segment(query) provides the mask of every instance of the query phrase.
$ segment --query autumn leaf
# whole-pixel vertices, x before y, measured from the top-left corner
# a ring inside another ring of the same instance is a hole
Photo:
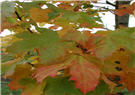
[[[86,13],[82,12],[78,12],[76,13],[71,11],[65,10],[58,8],[57,7],[50,4],[47,4],[48,8],[52,10],[53,12],[54,10],[53,14],[58,15],[56,17],[61,14],[60,13],[63,15],[59,17],[55,20],[55,24],[56,22],[58,26],[59,24],[59,22],[63,27],[65,24],[66,23],[71,23],[69,22],[76,23],[81,23],[79,24],[88,23],[83,26],[84,27],[92,28],[95,27],[101,27],[103,26],[95,22],[97,18],[98,17],[91,17]],[[67,20],[65,22],[61,22],[61,21],[65,20]],[[49,16],[52,17],[52,15]],[[62,23],[64,24],[62,25],[61,23]],[[54,17],[53,18],[54,20]]]
[[[112,55],[113,52],[117,49],[121,47],[124,47],[131,51],[134,51],[135,47],[134,43],[135,41],[134,41],[135,39],[132,33],[135,32],[134,28],[129,28],[129,30],[127,28],[123,29],[121,29],[115,30],[118,32],[112,32],[107,35],[104,39],[104,41],[101,41],[101,43],[99,47],[97,47],[96,51],[95,49],[96,55],[99,59],[100,58],[104,59],[105,58]],[[128,32],[130,30],[132,32]]]
[[[134,87],[135,83],[135,80],[134,82],[135,78],[135,73],[133,72],[127,72],[126,70],[126,72],[120,75],[121,79],[120,83],[123,83],[129,91],[131,91],[135,90],[135,85]]]
[[[75,86],[76,88],[80,88],[83,93],[85,94],[90,91],[95,90],[96,86],[98,85],[100,76],[100,71],[94,64],[87,61],[87,60],[80,56],[77,56],[77,59],[72,61],[73,64],[70,68],[70,73],[71,75],[70,80],[74,80],[75,82]]]
[[[48,65],[43,66],[36,71],[38,72],[36,72],[34,77],[38,80],[36,81],[43,82],[41,81],[49,76],[53,77],[57,76],[58,71],[66,68],[70,66],[70,63],[75,56],[70,56],[72,57],[66,58],[67,59],[63,60],[63,63],[56,64]]]
[[[42,82],[42,80],[49,76],[53,76],[52,77],[56,76],[58,71],[63,69],[66,68],[65,64],[53,64],[55,65],[46,66],[42,67],[37,71],[35,76],[37,79],[37,81]]]
[[[37,83],[37,81],[33,79],[29,78],[24,78],[20,80],[19,79],[19,84],[24,87],[22,87],[22,91],[21,95],[31,95],[29,94],[34,95],[42,95],[44,92],[43,93],[44,89],[44,88],[46,84],[45,80],[43,83],[42,81],[42,84]],[[34,90],[33,91],[33,89],[34,89]]]
[[[16,90],[21,88],[22,90],[22,91],[21,95],[30,95],[28,94],[37,95],[41,95],[43,92],[43,90],[45,86],[45,81],[42,82],[42,84],[37,83],[37,81],[31,77],[32,75],[32,71],[33,73],[31,66],[28,64],[19,64],[21,65],[17,65],[14,73],[12,73],[14,74],[7,77],[13,79],[9,84],[8,86],[9,86],[11,90]]]
[[[78,44],[77,47],[81,49],[83,49],[81,50],[85,53],[94,47],[93,37],[90,32],[91,31],[81,31],[83,32],[77,31],[73,31],[71,32],[65,33],[65,36],[64,34],[62,38],[65,40],[72,41],[73,41],[77,43]]]
[[[8,22],[2,22],[1,28],[1,32],[0,30],[1,33],[4,29],[7,29],[15,27],[16,25],[12,23]]]
[[[86,40],[87,42],[90,37],[90,34],[88,34],[84,32],[74,31],[71,32],[69,32],[65,34],[62,38],[65,40],[77,42],[78,44],[82,44],[86,42]],[[93,42],[88,42],[91,43]]]
[[[62,3],[58,5],[59,8],[67,10],[71,10],[72,8],[71,4],[67,2],[68,3]]]
[[[30,32],[25,32],[17,34],[16,35],[19,39],[23,39],[12,44],[12,46],[9,46],[7,50],[9,52],[13,54],[24,53],[30,50],[35,48],[39,48],[40,55],[41,53],[40,59],[42,63],[47,63],[51,61],[55,61],[56,59],[61,57],[65,55],[66,53],[66,51],[68,47],[72,47],[73,44],[71,43],[66,42],[62,42],[61,40],[55,31],[52,31],[48,29],[46,29],[42,28],[44,29],[39,29],[40,34],[34,33],[35,34],[28,33]],[[36,43],[38,44],[35,44]]]
[[[133,53],[131,53],[130,56],[130,60],[128,64],[128,67],[134,68],[135,66],[135,54]]]
[[[8,76],[13,74],[16,67],[16,65],[21,63],[20,61],[21,59],[22,61],[22,58],[18,58],[18,59],[11,60],[1,64],[2,68],[2,73],[4,76],[2,77],[6,78]],[[20,63],[19,63],[19,62],[20,62]]]
[[[134,92],[135,88],[135,59],[135,28],[124,28],[112,30],[99,31],[93,34],[92,30],[96,28],[103,28],[103,24],[99,16],[98,12],[105,12],[109,10],[102,10],[102,7],[98,10],[93,9],[95,5],[91,2],[87,1],[52,1],[54,2],[46,1],[41,1],[35,0],[32,2],[21,2],[17,1],[13,2],[2,2],[2,30],[7,29],[13,31],[11,36],[2,37],[2,47],[1,51],[2,59],[2,78],[7,78],[11,79],[9,86],[11,90],[22,89],[22,95],[106,95],[113,95],[122,93],[126,95],[128,93],[120,92],[126,89],[130,92]],[[134,14],[134,8],[135,2],[131,5],[120,5],[118,9],[114,10],[114,13],[120,16],[127,14]],[[53,27],[43,28],[49,25]],[[85,30],[80,31],[81,29]],[[98,3],[97,1],[94,3]],[[89,29],[88,31],[85,29]]]
[[[69,59],[65,62],[64,63],[66,64],[56,64],[48,66],[45,66],[39,69],[37,72],[35,78],[36,76],[37,80],[41,82],[44,79],[48,76],[56,76],[58,71],[62,69],[68,68],[69,66],[70,70],[71,71],[69,71],[71,75],[70,80],[72,80],[76,81],[76,86],[74,87],[79,88],[80,88],[83,93],[86,93],[90,91],[95,89],[98,84],[99,79],[100,75],[100,72],[94,64],[90,63],[82,57],[78,56],[74,56],[73,58]],[[87,73],[87,72],[91,74],[89,76]],[[79,71],[79,72],[77,71],[78,69]],[[96,75],[96,76],[93,75],[97,74]],[[90,84],[93,83],[93,85]]]
[[[1,7],[2,12],[1,10],[2,14],[1,12],[2,16],[1,14],[2,17],[2,20],[6,19],[8,17],[13,16],[13,14],[15,11],[15,2],[11,2],[5,1],[6,2],[2,2]]]
[[[29,10],[31,10],[33,8],[41,8],[40,4],[41,6],[41,4],[45,4],[45,1],[34,1],[30,3],[29,2],[25,2],[21,3],[22,2],[17,2],[17,4],[23,7],[23,11],[25,12],[29,12]]]
[[[23,86],[19,84],[19,80],[23,79],[24,78],[31,77],[31,72],[32,74],[31,70],[31,66],[28,64],[19,64],[21,65],[17,65],[15,69],[15,72],[11,75],[7,77],[12,79],[13,80],[9,83],[8,87],[9,86],[11,90],[16,90],[20,88],[23,88]]]
[[[131,60],[130,55],[130,50],[129,52],[126,48],[120,47],[122,48],[119,48],[115,51],[113,52],[111,56],[107,57],[104,61],[103,65],[102,70],[104,73],[104,74],[108,73],[106,74],[113,74],[116,73],[114,74],[118,73],[117,74],[124,70],[126,68],[132,64],[129,64],[130,60]]]
[[[119,9],[114,10],[114,13],[120,16],[122,16],[126,14],[135,14],[133,13],[135,9],[135,3],[134,3],[131,5],[126,4],[128,5],[121,5],[120,4]]]
[[[47,22],[49,18],[47,14],[51,12],[51,10],[47,9],[41,9],[37,8],[33,8],[29,10],[31,11],[30,12],[34,21],[37,22]]]

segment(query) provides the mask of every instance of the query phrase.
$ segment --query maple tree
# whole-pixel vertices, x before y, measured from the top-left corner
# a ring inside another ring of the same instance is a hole
[[[16,1],[12,2],[2,2],[2,20],[1,33],[4,29],[8,29],[14,33],[0,39],[2,39],[1,45],[2,44],[1,52],[2,60],[2,78],[6,78],[11,79],[9,86],[11,90],[15,90],[22,89],[21,95],[119,95],[124,92],[128,94],[123,95],[135,95],[135,86],[135,28],[130,28],[126,27],[114,30],[114,31],[107,29],[103,31],[97,31],[96,33],[92,33],[92,28],[105,28],[98,13],[104,11],[110,11],[108,10],[99,10],[91,9],[94,7],[90,1],[54,1],[50,3],[49,1],[43,1],[23,2]],[[135,2],[131,5],[122,5],[119,9],[113,10],[115,14],[121,16],[128,13],[134,15],[135,11]],[[51,24],[53,26],[46,28],[43,27],[47,24]],[[89,30],[78,31],[81,28],[89,28]],[[55,4],[59,2],[58,6]],[[47,8],[43,8],[44,5]]]

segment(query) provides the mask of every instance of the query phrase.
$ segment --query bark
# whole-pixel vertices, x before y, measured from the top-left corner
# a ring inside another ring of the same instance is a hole
[[[121,16],[115,15],[115,22],[116,26],[115,27],[116,29],[122,27],[120,26],[127,27],[128,27],[129,18],[129,14],[125,14],[127,15]],[[120,5],[126,4],[130,4],[130,1],[122,0],[117,0],[116,3],[116,4],[115,8],[118,9]]]

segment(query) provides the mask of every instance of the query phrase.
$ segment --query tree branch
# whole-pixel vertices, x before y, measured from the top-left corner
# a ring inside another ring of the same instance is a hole
[[[15,13],[17,17],[21,22],[22,20],[22,19],[16,10]],[[31,28],[27,28],[27,29],[30,33],[34,33],[29,29]]]
[[[106,0],[106,3],[115,7],[116,5],[113,4]]]

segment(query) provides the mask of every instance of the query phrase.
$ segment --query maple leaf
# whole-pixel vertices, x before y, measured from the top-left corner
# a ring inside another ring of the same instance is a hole
[[[130,56],[130,51],[129,51],[125,48],[121,48],[123,47],[117,49],[117,50],[113,52],[111,56],[107,57],[104,61],[102,69],[102,71],[105,73],[103,74],[107,73],[108,74],[117,73],[117,74],[124,70],[124,68],[127,68],[130,64],[129,63],[131,59]]]
[[[134,91],[135,89],[135,85],[134,87],[135,83],[135,80],[134,82],[135,78],[135,72],[128,72],[128,69],[127,71],[121,74],[120,75],[121,78],[120,83],[123,83],[129,91]],[[134,70],[134,69],[133,68],[133,70]]]
[[[128,67],[134,68],[135,66],[135,54],[133,53],[131,53],[130,56],[130,60],[128,64]]]
[[[135,32],[134,28],[126,28],[122,29],[119,29],[115,31],[117,32],[112,32],[108,34],[105,38],[102,39],[105,41],[101,41],[101,43],[99,47],[97,47],[96,51],[95,49],[96,55],[99,59],[100,58],[104,59],[105,58],[109,56],[117,49],[121,47],[124,47],[132,51],[134,51],[135,47],[134,43],[135,41],[134,41],[135,39],[132,33]]]
[[[91,31],[81,31],[83,32],[77,31],[74,31],[70,32],[64,33],[66,34],[62,36],[62,39],[70,41],[73,41],[77,43],[79,45],[77,47],[82,49],[82,51],[86,52],[93,48],[94,46],[93,37],[91,33],[89,32]]]
[[[1,27],[1,31],[0,32],[1,32],[5,29],[7,29],[15,27],[16,25],[12,23],[5,21],[3,23],[2,21]]]
[[[9,86],[11,90],[16,90],[21,88],[22,90],[22,91],[21,95],[30,95],[28,94],[37,95],[41,95],[43,92],[43,90],[45,86],[45,81],[42,82],[42,84],[37,83],[37,81],[31,77],[32,75],[32,71],[33,73],[31,66],[28,64],[19,64],[21,65],[17,65],[14,73],[12,73],[14,74],[7,77],[12,79],[13,80],[9,83],[8,87]],[[32,90],[35,89],[34,91]]]
[[[128,28],[118,29],[114,31],[101,31],[91,35],[90,31],[84,31],[80,32],[76,29],[84,27],[90,28],[101,27],[103,26],[95,22],[97,21],[101,21],[96,10],[90,9],[92,7],[89,2],[82,2],[84,1],[76,2],[60,2],[57,7],[53,4],[57,2],[54,2],[51,4],[46,1],[42,2],[42,1],[27,3],[23,3],[16,1],[16,7],[14,2],[6,2],[2,3],[2,14],[2,30],[6,28],[13,30],[15,32],[14,37],[8,37],[14,39],[7,42],[3,41],[2,44],[4,43],[4,48],[7,48],[7,55],[13,54],[18,55],[10,59],[4,59],[4,63],[2,65],[2,73],[9,72],[5,74],[11,79],[9,87],[16,90],[20,88],[22,89],[22,95],[40,95],[44,94],[49,95],[98,95],[105,95],[103,94],[111,95],[111,93],[116,84],[122,83],[123,85],[121,88],[125,87],[129,90],[135,90],[134,83],[135,75],[134,69],[135,59],[134,51],[135,49],[135,28]],[[123,15],[128,13],[133,14],[135,2],[131,5],[122,5],[120,9],[113,11],[119,15]],[[42,28],[38,28],[37,22],[41,22],[40,25],[43,23],[55,24],[54,27],[51,27],[52,30],[62,26],[62,29],[57,31],[52,31],[48,29]],[[30,25],[34,25],[37,31],[30,33],[26,30],[30,29]],[[30,61],[30,64],[21,64],[25,60]],[[25,58],[20,61],[20,59],[14,59],[19,56]],[[44,9],[41,8],[42,5],[47,5],[48,8]],[[33,72],[36,79],[32,79]],[[34,59],[35,57],[27,58],[32,55],[37,57]],[[30,65],[31,63],[35,63],[35,61],[39,63]],[[62,70],[62,76],[58,74]],[[117,75],[118,81],[114,80]],[[14,11],[17,14],[14,17]],[[101,77],[104,81],[100,81]],[[73,83],[75,83],[75,88],[73,84]],[[34,51],[33,55],[31,52]]]
[[[2,12],[1,10],[2,14],[1,12],[2,16],[1,14],[2,17],[2,20],[6,19],[8,17],[12,16],[15,11],[15,2],[10,2],[4,1],[6,2],[2,2],[1,8]]]
[[[99,83],[100,71],[94,64],[87,61],[87,60],[80,56],[79,57],[78,55],[77,60],[73,60],[73,62],[72,60],[73,64],[70,68],[70,73],[71,75],[70,80],[74,80],[76,82],[75,85],[76,88],[80,88],[83,93],[85,94],[90,91],[94,90],[98,84]]]
[[[74,23],[78,23],[83,24],[83,27],[93,28],[94,27],[102,27],[102,25],[98,24],[95,22],[97,19],[97,17],[91,17],[86,13],[82,12],[78,12],[76,13],[71,11],[65,10],[58,8],[53,5],[49,4],[46,4],[50,10],[51,8],[51,10],[55,12],[51,12],[56,15],[58,15],[56,17],[61,14],[63,15],[55,19],[57,20],[53,21],[58,24],[56,25],[59,25],[59,23],[64,23],[60,25],[64,26],[65,24],[66,23],[70,23],[70,22]],[[63,22],[60,22],[64,20],[67,20]],[[52,17],[52,15],[50,14],[51,19]],[[88,23],[84,25],[83,23]],[[54,20],[54,17],[53,18]]]
[[[8,29],[11,28],[15,26],[15,22],[14,24],[15,20],[14,21],[12,17],[14,16],[15,8],[15,2],[11,2],[5,1],[6,2],[2,2],[1,7],[1,23],[2,21],[1,27],[1,31],[0,31],[1,33],[4,29]]]
[[[79,43],[80,42],[84,42],[88,40],[89,37],[90,36],[85,33],[77,31],[72,31],[74,32],[69,32],[64,35],[63,38],[63,39],[71,41],[75,41]]]
[[[19,63],[22,59],[23,58],[20,58],[12,60],[2,63],[1,65],[2,67],[2,75],[5,75],[2,77],[6,78],[6,76],[12,75],[12,74],[14,71],[17,64],[21,64]]]
[[[55,77],[56,76],[58,71],[66,68],[70,65],[70,63],[75,56],[71,56],[68,58],[65,59],[67,60],[63,60],[63,63],[56,64],[48,65],[43,66],[36,71],[38,72],[36,72],[34,77],[38,78],[37,79],[37,81],[42,82],[42,80],[49,76]]]
[[[62,43],[56,43],[52,46],[48,48],[43,48],[39,49],[39,51],[41,56],[40,57],[41,62],[45,63],[48,62],[52,62],[50,61],[55,60],[53,62],[59,61],[60,58],[61,60],[66,58],[66,56],[71,55],[67,53],[69,52],[67,52],[70,47],[70,44],[72,48],[72,43],[60,42]]]
[[[21,95],[31,95],[29,94],[34,95],[42,95],[44,90],[44,88],[46,84],[45,80],[43,83],[42,81],[42,84],[37,83],[37,81],[30,78],[24,78],[18,81],[21,86],[24,86],[22,87],[22,91]],[[34,90],[33,91],[33,89],[34,89]]]
[[[41,29],[41,28],[37,30],[41,33],[40,34],[34,33],[32,34],[28,32],[24,32],[22,33],[16,34],[16,37],[23,40],[18,41],[14,43],[10,46],[8,47],[7,51],[14,54],[23,53],[24,53],[30,50],[35,48],[39,48],[39,51],[41,55],[40,58],[42,63],[45,63],[56,60],[56,59],[61,57],[62,55],[63,57],[65,53],[66,55],[66,50],[67,48],[72,46],[72,43],[65,42],[61,42],[61,40],[57,34],[57,32],[49,30],[50,29],[43,29],[45,28]]]
[[[119,9],[114,10],[114,13],[120,16],[122,16],[126,14],[135,14],[133,12],[135,9],[135,3],[131,4],[133,5],[130,5],[126,4],[128,5],[123,5],[119,6]]]
[[[47,9],[41,9],[37,8],[34,8],[30,9],[30,14],[32,15],[32,19],[36,22],[47,22],[49,18],[47,14],[51,12],[51,10]]]
[[[30,3],[29,2],[25,2],[21,3],[22,2],[17,1],[17,4],[23,7],[23,11],[27,12],[33,8],[41,8],[41,6],[40,5],[45,3],[45,1],[34,1]]]
[[[59,8],[67,10],[71,10],[72,8],[71,4],[69,3],[62,3],[58,5]]]
[[[24,78],[31,77],[31,72],[32,74],[31,70],[31,66],[28,64],[21,64],[17,65],[13,74],[7,77],[12,79],[13,80],[9,83],[8,87],[9,86],[11,90],[16,90],[20,88],[23,88],[23,86],[19,84],[19,82],[18,81]]]
[[[68,67],[70,68],[70,72],[71,76],[70,80],[75,80],[76,82],[76,88],[80,88],[81,90],[84,94],[90,91],[95,89],[98,83],[99,78],[100,76],[100,72],[94,64],[90,63],[86,60],[84,58],[80,57],[77,58],[75,55],[74,57],[73,57],[62,64],[56,64],[48,66],[41,67],[36,73],[35,78],[36,76],[37,80],[41,82],[44,79],[49,76],[56,76],[58,71],[62,69],[68,68]],[[79,72],[77,71],[78,69],[79,71]],[[70,64],[73,63],[72,65]],[[89,73],[90,75],[87,74]],[[79,58],[79,60],[77,59]]]
[[[72,82],[70,81],[69,80],[67,77],[63,78],[58,77],[52,78],[48,77],[46,80],[46,82],[45,95],[82,95],[82,94],[80,90],[75,88]]]
[[[55,64],[53,65],[45,66],[40,68],[36,73],[35,77],[37,78],[37,81],[42,82],[42,80],[49,76],[53,76],[52,77],[56,76],[58,71],[65,68],[66,66],[63,64]]]

